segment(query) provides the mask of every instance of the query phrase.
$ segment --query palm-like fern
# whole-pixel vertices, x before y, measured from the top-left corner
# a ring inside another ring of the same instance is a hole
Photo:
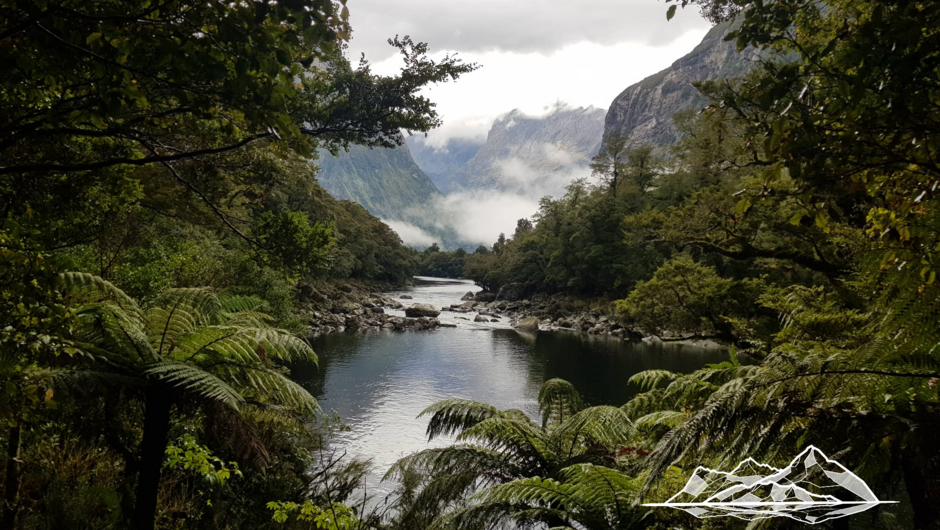
[[[145,401],[144,437],[140,450],[140,473],[134,519],[135,528],[153,527],[153,513],[172,406],[183,399],[203,406],[218,403],[236,412],[247,402],[259,405],[278,405],[307,415],[317,411],[317,402],[308,392],[288,378],[284,365],[295,362],[317,362],[317,357],[308,344],[284,331],[270,327],[271,319],[263,313],[264,302],[254,297],[220,296],[206,289],[171,289],[164,292],[150,307],[144,308],[107,281],[87,274],[69,273],[61,277],[63,289],[77,306],[73,345],[83,360],[77,368],[57,375],[56,383],[61,389],[76,392],[92,392],[117,386],[137,392]]]
[[[427,408],[421,415],[430,415],[428,438],[456,434],[457,444],[448,447],[429,449],[401,459],[387,474],[385,478],[402,477],[417,470],[427,475],[427,481],[409,509],[434,511],[465,504],[464,499],[476,491],[480,492],[469,500],[470,504],[437,521],[437,525],[472,528],[510,518],[518,520],[532,519],[544,521],[554,526],[569,519],[576,520],[575,514],[606,513],[605,499],[594,494],[580,500],[585,506],[570,504],[571,511],[551,499],[538,497],[539,483],[559,494],[572,488],[588,474],[601,481],[617,472],[600,466],[613,465],[617,450],[636,436],[636,430],[625,412],[615,407],[606,406],[583,408],[581,398],[570,383],[556,379],[545,383],[539,397],[540,410],[544,423],[540,426],[519,410],[502,411],[484,403],[455,399],[442,401]],[[595,463],[597,467],[571,467]]]
[[[748,455],[769,463],[787,461],[797,448],[811,443],[839,455],[840,460],[851,465],[872,485],[892,485],[904,480],[916,514],[919,494],[924,496],[922,509],[929,513],[930,493],[940,486],[932,473],[938,469],[931,447],[940,430],[936,414],[938,403],[936,384],[940,374],[940,315],[936,288],[905,299],[895,299],[883,316],[857,335],[870,338],[866,342],[845,340],[792,340],[781,345],[758,366],[742,366],[734,362],[711,366],[687,376],[656,371],[637,374],[632,381],[646,384],[649,389],[622,407],[642,430],[662,437],[647,462],[653,481],[674,463],[731,465]],[[784,315],[784,337],[814,336],[791,328],[800,325],[801,315]]]
[[[561,525],[551,527],[555,529],[576,527],[597,530],[613,530],[633,527],[643,518],[635,506],[643,482],[628,476],[617,470],[593,464],[575,464],[562,470],[557,479],[535,477],[519,479],[487,488],[474,495],[469,506],[454,511],[436,521],[432,528],[482,528],[493,527],[504,520],[523,521],[535,519]]]

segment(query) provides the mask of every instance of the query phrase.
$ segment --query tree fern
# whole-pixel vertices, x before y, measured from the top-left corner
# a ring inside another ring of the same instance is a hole
[[[576,510],[560,509],[566,494],[589,503],[606,499],[621,502],[622,494],[612,493],[603,499],[595,488],[606,482],[611,488],[628,484],[617,477],[587,468],[570,468],[574,463],[612,463],[622,446],[635,439],[637,430],[623,409],[605,406],[581,409],[580,398],[568,382],[551,379],[540,392],[541,414],[544,422],[540,426],[519,410],[501,411],[492,406],[472,401],[451,399],[434,404],[421,414],[431,416],[428,438],[444,434],[457,434],[458,444],[443,448],[428,449],[403,458],[386,474],[386,479],[401,478],[415,471],[423,473],[426,478],[423,488],[411,504],[435,512],[445,508],[453,508],[448,514],[435,520],[433,528],[497,528],[504,521],[544,521],[555,527],[564,527],[570,513],[584,513],[583,522],[593,518],[608,524],[607,508],[599,507],[595,513],[575,503]],[[478,492],[462,507],[462,500],[473,491]],[[636,490],[636,482],[631,480],[629,491]],[[595,481],[588,485],[588,475]],[[563,484],[570,479],[575,485]]]
[[[418,417],[431,416],[427,430],[427,435],[430,441],[439,436],[446,436],[459,433],[486,419],[500,415],[501,411],[489,405],[471,400],[455,399],[449,399],[433,404],[421,412]]]
[[[60,276],[63,290],[76,304],[76,325],[72,342],[75,366],[53,377],[54,385],[71,392],[120,389],[129,395],[145,401],[144,437],[153,432],[166,432],[173,403],[187,402],[211,411],[218,405],[238,415],[249,400],[255,406],[284,408],[309,416],[318,410],[316,400],[303,388],[288,378],[285,365],[296,362],[317,362],[317,357],[307,342],[269,325],[272,320],[259,312],[267,307],[261,300],[248,297],[219,296],[207,289],[168,289],[145,309],[110,283],[91,275],[70,273]],[[142,470],[138,482],[138,502],[147,495],[151,504],[156,495],[164,449],[157,444],[144,444],[138,459]]]
[[[561,423],[567,418],[575,414],[583,408],[583,403],[580,395],[572,384],[562,379],[555,378],[547,381],[541,387],[538,398],[540,412],[542,416],[542,426],[546,426],[550,422]]]

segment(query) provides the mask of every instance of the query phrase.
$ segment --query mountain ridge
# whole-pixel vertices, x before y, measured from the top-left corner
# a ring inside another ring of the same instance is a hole
[[[725,41],[724,37],[737,26],[738,22],[730,21],[713,27],[693,50],[673,63],[669,67],[626,88],[611,103],[605,121],[605,137],[616,133],[627,137],[629,146],[650,145],[664,149],[680,139],[680,133],[673,120],[673,116],[677,113],[704,107],[708,101],[694,86],[694,82],[738,77],[748,73],[760,55],[757,51],[747,50],[739,53],[735,41]]]

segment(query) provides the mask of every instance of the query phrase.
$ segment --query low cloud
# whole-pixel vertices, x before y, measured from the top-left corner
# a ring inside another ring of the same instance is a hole
[[[413,224],[404,221],[396,220],[382,219],[382,221],[394,230],[401,238],[404,244],[416,248],[424,248],[429,246],[434,243],[440,243],[439,239]]]
[[[558,196],[563,194],[566,187],[576,179],[589,177],[591,173],[586,160],[576,158],[570,153],[556,146],[546,143],[543,147],[545,153],[543,163],[533,164],[523,159],[512,157],[502,159],[496,162],[496,166],[501,176],[501,181],[503,188],[518,195],[537,200],[547,195]]]
[[[441,198],[431,205],[429,209],[419,212],[408,212],[413,216],[420,216],[428,223],[443,231],[452,233],[462,242],[472,245],[491,245],[501,232],[511,235],[515,228],[518,219],[531,217],[538,210],[538,199],[511,192],[502,192],[494,190],[475,190],[456,193]]]

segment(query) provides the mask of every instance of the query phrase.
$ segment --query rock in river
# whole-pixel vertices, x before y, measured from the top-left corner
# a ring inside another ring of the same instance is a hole
[[[514,326],[515,329],[530,331],[537,331],[539,328],[539,322],[538,318],[534,317],[528,317],[520,320]]]
[[[421,304],[419,303],[405,309],[405,313],[407,317],[437,317],[441,312],[435,307],[429,304]]]

